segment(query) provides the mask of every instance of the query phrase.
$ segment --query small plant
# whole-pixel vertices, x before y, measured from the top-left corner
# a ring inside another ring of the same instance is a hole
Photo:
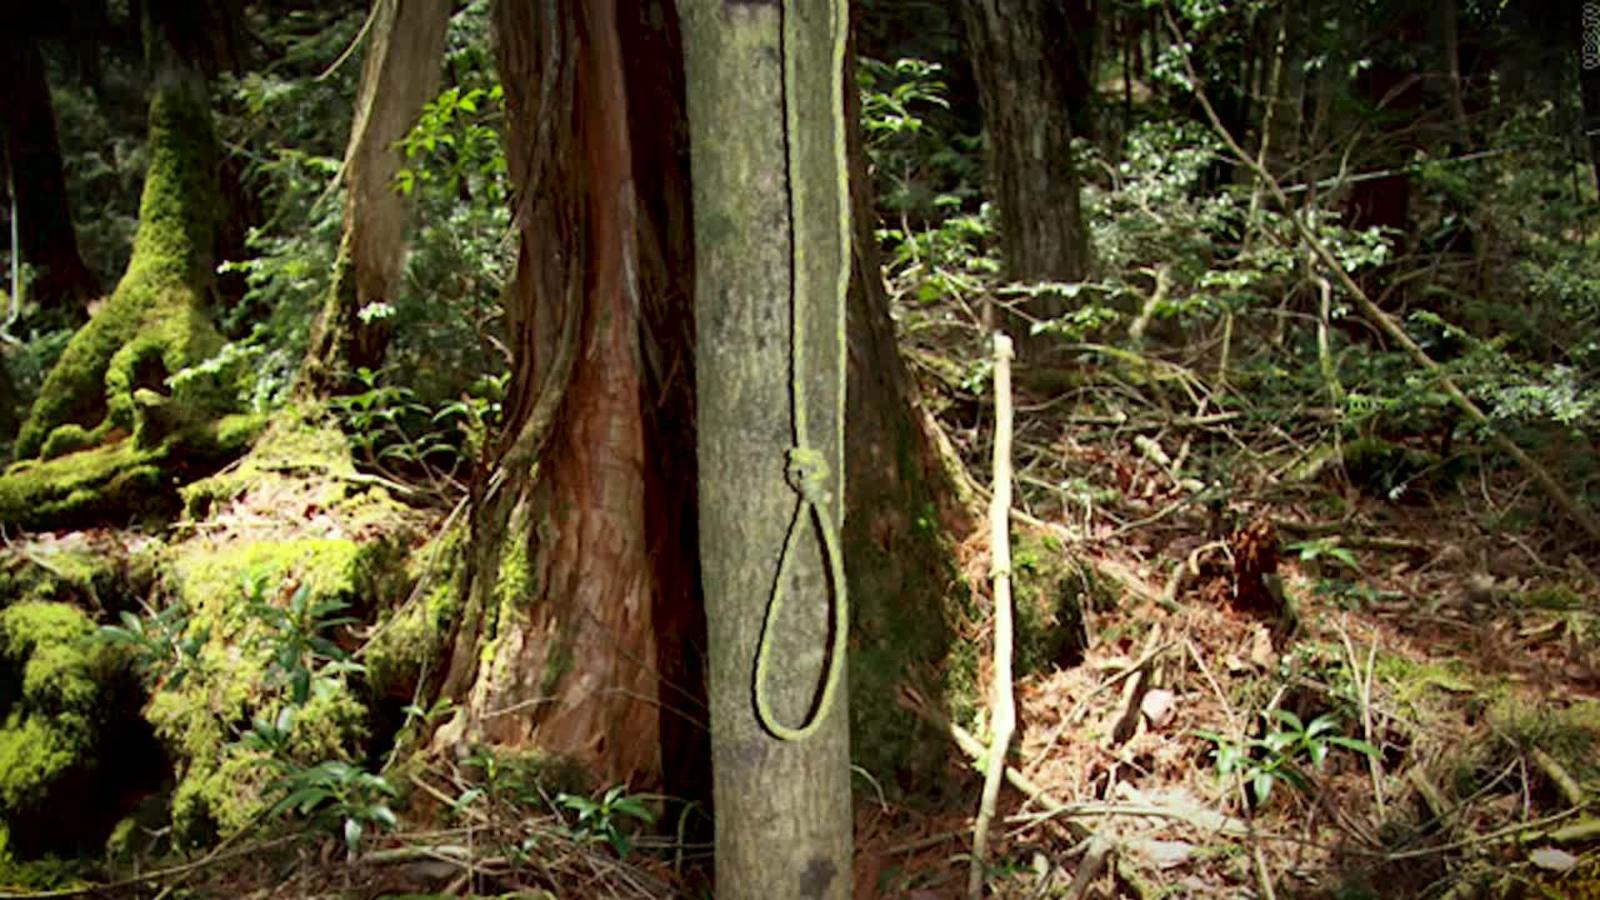
[[[1282,779],[1301,791],[1310,791],[1311,783],[1303,767],[1308,761],[1312,770],[1320,770],[1332,748],[1338,747],[1373,757],[1378,755],[1377,748],[1365,741],[1338,734],[1341,720],[1335,713],[1325,713],[1307,723],[1289,710],[1274,709],[1262,714],[1268,726],[1278,726],[1261,737],[1236,740],[1213,731],[1197,730],[1193,734],[1215,744],[1216,773],[1225,778],[1237,775],[1249,783],[1256,802],[1265,804],[1276,782]]]
[[[1347,548],[1341,546],[1337,537],[1323,537],[1290,544],[1287,548],[1290,553],[1295,553],[1300,561],[1310,563],[1324,558],[1334,560],[1351,570],[1360,571],[1360,566],[1353,553]]]
[[[631,845],[623,830],[625,817],[646,825],[654,823],[656,814],[646,806],[641,798],[626,793],[626,785],[619,784],[611,788],[598,800],[587,797],[565,793],[557,794],[556,801],[559,806],[576,813],[575,836],[586,840],[602,840],[610,844],[620,857],[626,857]]]
[[[313,826],[342,836],[351,860],[358,854],[361,840],[368,830],[388,830],[396,827],[396,818],[387,802],[398,794],[386,779],[343,761],[329,760],[314,766],[294,771],[276,781],[272,787],[283,795],[273,808],[274,814],[292,813],[307,819]]]
[[[148,687],[161,684],[175,690],[199,663],[199,652],[209,638],[209,629],[202,629],[187,637],[188,618],[182,605],[173,604],[142,618],[128,611],[120,613],[121,625],[102,625],[97,638],[104,643],[128,648],[132,654],[135,667]]]
[[[301,707],[310,699],[314,687],[320,687],[334,676],[361,671],[362,667],[324,633],[330,629],[357,622],[353,617],[334,615],[349,606],[341,599],[313,600],[309,584],[301,583],[285,606],[278,606],[267,599],[266,579],[251,577],[245,580],[246,610],[264,626],[254,640],[258,647],[264,646],[269,652],[269,674],[276,682],[288,686],[293,704]]]

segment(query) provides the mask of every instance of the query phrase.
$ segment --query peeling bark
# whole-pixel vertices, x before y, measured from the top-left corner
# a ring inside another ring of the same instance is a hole
[[[469,571],[469,611],[453,651],[445,691],[467,698],[463,734],[504,747],[532,748],[572,758],[611,782],[660,783],[666,735],[684,739],[662,716],[680,712],[696,722],[694,666],[682,660],[694,635],[675,634],[658,642],[658,621],[694,628],[695,581],[676,528],[693,533],[693,515],[665,505],[694,485],[692,460],[666,458],[659,450],[680,441],[693,417],[678,417],[693,391],[684,366],[690,332],[661,326],[688,315],[687,179],[670,152],[676,118],[635,102],[628,91],[650,77],[669,92],[678,51],[667,8],[657,2],[619,17],[615,0],[565,0],[552,4],[506,0],[495,7],[495,37],[507,102],[508,154],[521,239],[518,272],[507,301],[508,331],[515,357],[506,438],[497,465],[474,501],[475,560]],[[641,209],[635,168],[659,194]]]

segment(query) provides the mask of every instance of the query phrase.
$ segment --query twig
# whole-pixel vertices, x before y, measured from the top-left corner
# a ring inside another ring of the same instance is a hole
[[[0,900],[41,900],[45,898],[63,898],[82,897],[113,892],[143,884],[187,875],[218,863],[277,848],[300,839],[303,835],[294,833],[260,843],[227,850],[224,845],[198,860],[133,876],[122,880],[109,883],[35,892],[0,892]]]
[[[1009,745],[1015,726],[1015,705],[1012,683],[1012,654],[1013,634],[1010,575],[1009,512],[1011,505],[1011,462],[1012,420],[1010,363],[1013,357],[1012,341],[1004,333],[994,335],[994,367],[993,378],[996,401],[995,441],[993,450],[994,486],[989,515],[991,535],[994,617],[992,740],[987,755],[984,788],[974,832],[973,850],[968,881],[969,900],[982,900],[989,826],[993,817]]]
[[[1083,860],[1079,865],[1067,893],[1067,897],[1077,900],[1086,896],[1093,883],[1104,869],[1107,861],[1115,846],[1113,841],[1103,835],[1096,835],[1091,839]]]
[[[1134,667],[1135,676],[1125,681],[1120,703],[1120,711],[1111,732],[1110,741],[1113,745],[1124,743],[1134,735],[1138,725],[1142,699],[1149,685],[1150,664],[1154,659],[1160,644],[1160,624],[1155,624],[1148,632],[1141,657],[1141,664]]]
[[[1555,759],[1541,748],[1533,747],[1530,754],[1537,768],[1550,780],[1571,807],[1581,807],[1585,805],[1585,795],[1583,789],[1576,779]]]
[[[1372,686],[1377,648],[1376,639],[1370,647],[1367,664],[1363,669],[1345,622],[1341,621],[1336,628],[1346,654],[1357,696],[1364,738],[1369,745],[1377,747],[1373,731],[1371,709]],[[1380,820],[1387,816],[1382,777],[1382,762],[1378,754],[1368,754],[1369,769],[1377,814]]]

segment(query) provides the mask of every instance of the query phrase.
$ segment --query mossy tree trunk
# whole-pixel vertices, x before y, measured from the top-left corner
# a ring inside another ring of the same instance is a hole
[[[507,112],[507,152],[521,243],[517,274],[506,303],[508,337],[515,355],[504,445],[490,476],[476,489],[466,613],[445,673],[444,693],[466,698],[461,736],[510,748],[534,748],[576,759],[610,782],[660,783],[665,759],[688,758],[680,716],[702,723],[691,645],[699,625],[693,549],[692,358],[686,160],[679,120],[679,50],[671,7],[661,2],[616,5],[615,0],[501,0],[492,17]]]
[[[845,559],[852,613],[850,666],[852,759],[885,785],[898,785],[910,796],[929,796],[928,785],[940,783],[949,761],[949,740],[892,699],[908,679],[931,698],[944,693],[936,681],[952,641],[952,624],[945,606],[955,574],[949,534],[966,532],[972,519],[939,449],[934,427],[899,352],[875,234],[878,225],[872,187],[857,125],[859,93],[846,91],[851,192],[853,261],[848,306],[848,386],[846,397],[844,545],[850,550]]]
[[[71,308],[81,316],[83,306],[100,295],[98,282],[81,257],[69,206],[60,147],[43,59],[37,40],[18,28],[0,37],[0,130],[9,182],[15,198],[22,258],[37,271],[26,295],[45,308]]]
[[[451,9],[449,0],[375,0],[366,54],[342,174],[347,187],[342,238],[330,291],[312,338],[300,376],[302,390],[320,394],[335,389],[357,368],[376,368],[384,359],[390,334],[387,317],[361,314],[376,304],[393,302],[401,282],[405,259],[406,201],[392,184],[403,160],[396,145],[410,130],[424,106],[437,92]]]
[[[51,455],[133,436],[154,441],[157,435],[141,433],[145,423],[135,392],[148,391],[144,404],[167,393],[166,377],[212,354],[222,344],[204,311],[205,292],[213,274],[212,249],[220,198],[216,177],[217,151],[208,102],[206,80],[199,65],[191,22],[198,12],[177,1],[146,5],[146,42],[152,81],[149,112],[148,163],[133,251],[126,273],[109,299],[74,336],[48,376],[19,435],[15,455],[25,459],[48,449]]]
[[[1085,109],[1090,88],[1085,71],[1093,36],[1074,36],[1066,7],[1062,0],[960,0],[969,55],[978,85],[983,114],[987,169],[991,196],[999,210],[1000,240],[1007,277],[1021,281],[1078,282],[1088,273],[1090,247],[1080,199],[1080,182],[1072,149],[1074,108]],[[1067,297],[1052,292],[1029,300],[1023,312],[1038,319],[1059,316],[1067,311]],[[1029,350],[1025,323],[1018,333],[1025,356]]]
[[[847,26],[845,3],[833,0],[760,3],[695,0],[682,7],[694,184],[701,562],[708,632],[718,897],[846,897],[851,891],[851,824],[848,691],[824,688],[833,657],[831,615],[844,600],[844,585],[829,583],[822,519],[838,523],[843,506],[838,474],[798,495],[786,481],[786,455],[792,447],[809,448],[827,465],[812,476],[843,472],[844,311],[837,295],[841,262],[849,263],[849,233],[841,230],[844,135],[831,127],[844,83],[834,41]],[[763,689],[771,695],[770,715],[784,728],[821,716],[809,738],[780,738],[758,712]],[[792,519],[797,518],[798,545],[788,567],[779,565]],[[769,599],[780,593],[789,599],[767,622]],[[764,645],[770,665],[761,675],[755,659]]]

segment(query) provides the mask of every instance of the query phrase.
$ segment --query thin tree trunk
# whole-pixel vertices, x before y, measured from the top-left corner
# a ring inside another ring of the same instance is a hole
[[[15,187],[23,257],[36,271],[27,296],[45,308],[72,307],[80,314],[89,301],[99,298],[99,284],[81,257],[70,210],[59,143],[44,64],[37,42],[23,34],[13,33],[0,38],[0,128]]]
[[[1570,14],[1579,38],[1578,54],[1580,95],[1584,136],[1588,147],[1597,187],[1600,190],[1600,15],[1593,4],[1572,2]]]
[[[851,826],[848,693],[841,682],[827,690],[830,667],[844,666],[842,636],[829,624],[844,602],[844,585],[826,575],[824,521],[839,522],[841,472],[845,325],[838,280],[850,250],[839,221],[848,215],[841,134],[825,125],[839,116],[844,84],[840,43],[848,20],[841,0],[789,0],[780,4],[690,0],[682,5],[693,170],[697,265],[696,315],[702,572],[708,624],[718,898],[841,898],[850,894]],[[786,453],[796,444],[816,454],[797,481],[803,501],[785,480]],[[779,563],[793,521],[799,541],[786,567]],[[772,727],[815,730],[802,739],[781,739]],[[788,598],[767,623],[768,601]],[[799,350],[806,362],[792,385],[789,364],[799,365]],[[758,707],[771,714],[765,728]]]
[[[1439,7],[1448,75],[1448,97],[1452,116],[1456,127],[1458,139],[1463,146],[1470,146],[1470,128],[1464,102],[1460,57],[1460,43],[1457,5],[1457,0],[1441,0]]]
[[[341,177],[347,185],[343,232],[330,290],[301,371],[301,388],[319,394],[336,389],[356,368],[377,368],[386,353],[390,332],[387,317],[361,314],[377,303],[393,303],[400,286],[405,260],[404,236],[408,202],[394,189],[393,180],[403,161],[395,144],[409,132],[425,104],[436,95],[450,14],[450,0],[374,0],[369,40]]]

